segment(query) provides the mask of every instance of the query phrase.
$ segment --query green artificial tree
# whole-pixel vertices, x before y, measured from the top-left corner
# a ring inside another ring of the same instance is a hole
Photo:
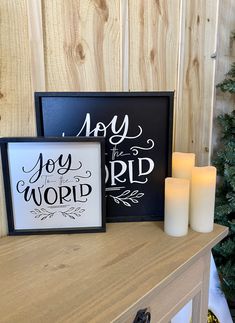
[[[215,157],[212,163],[217,167],[217,171],[219,178],[216,194],[215,215],[215,222],[228,227],[229,229],[229,235],[213,248],[213,253],[221,280],[222,289],[230,302],[235,302],[235,109],[231,113],[223,114],[217,118],[221,133],[221,146],[219,147]],[[235,95],[235,61],[232,65],[230,70],[227,74],[225,80],[224,80],[216,86],[222,91],[231,93]]]

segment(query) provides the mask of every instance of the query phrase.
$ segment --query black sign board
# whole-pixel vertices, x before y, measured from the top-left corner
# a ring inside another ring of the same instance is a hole
[[[48,93],[35,93],[37,125],[38,136],[106,136],[106,164],[105,168],[106,176],[107,218],[108,222],[129,221],[145,221],[162,220],[164,215],[164,178],[170,176],[171,166],[173,111],[173,92],[160,92],[108,93]]]

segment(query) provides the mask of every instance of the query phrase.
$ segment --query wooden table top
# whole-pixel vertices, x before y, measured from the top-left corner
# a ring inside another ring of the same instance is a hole
[[[215,224],[213,233],[201,234],[190,230],[187,236],[178,238],[167,236],[163,231],[163,222],[139,222],[137,223],[113,223],[107,224],[107,233],[25,236],[13,236],[0,239],[0,322],[51,322],[103,322],[110,322],[144,295],[148,293],[154,286],[167,284],[170,279],[174,279],[174,274],[193,261],[202,253],[209,250],[228,233],[227,228]]]

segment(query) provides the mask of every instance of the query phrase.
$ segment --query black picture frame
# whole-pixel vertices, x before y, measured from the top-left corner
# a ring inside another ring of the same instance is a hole
[[[48,138],[40,137],[19,137],[17,138],[1,138],[0,142],[2,165],[9,235],[44,234],[67,233],[81,233],[106,232],[106,206],[104,178],[105,174],[104,163],[104,138],[68,137],[52,137]],[[45,205],[45,193],[47,190],[48,208],[36,205],[33,196],[37,202],[41,201],[37,194],[44,190],[44,195],[43,202]],[[54,196],[60,203],[49,201],[49,190],[56,192]],[[88,162],[90,168],[86,168],[85,162],[93,156],[98,158],[95,163]],[[25,181],[25,178],[20,180],[20,172],[24,172],[24,176],[30,173],[31,180]],[[25,210],[29,206],[23,207],[29,202],[36,207],[31,212]],[[24,159],[36,167],[28,168],[21,163]],[[41,224],[45,219],[53,220],[55,224],[46,224],[46,226]],[[29,225],[27,222],[30,215],[39,221],[34,225],[31,218]],[[97,213],[90,214],[89,210],[97,206]],[[16,184],[20,188],[20,192],[16,198]],[[49,153],[59,158],[53,160],[54,157],[46,157]],[[69,152],[68,157],[63,156],[63,152]],[[22,224],[22,219],[26,219],[26,225]],[[75,221],[64,225],[67,220]],[[83,195],[77,196],[83,188]],[[75,176],[69,177],[72,171]],[[48,152],[44,156],[46,159],[43,159],[43,153]],[[73,163],[80,167],[74,168]],[[19,205],[24,206],[18,211]],[[44,175],[47,169],[48,177]],[[58,219],[52,219],[55,214]],[[32,157],[39,156],[39,158],[33,159]],[[27,194],[24,192],[30,187]],[[29,201],[24,200],[26,195]],[[47,217],[43,219],[45,213],[46,212]],[[36,184],[36,179],[41,183]],[[84,181],[89,182],[89,184],[84,184]],[[47,185],[53,186],[48,189]],[[33,193],[32,186],[36,191]],[[63,190],[66,186],[67,191]],[[32,155],[26,154],[32,152]]]
[[[134,137],[139,128],[142,127],[143,135],[137,138],[132,148],[135,146],[142,149],[137,152],[142,159],[143,164],[136,165],[136,160],[133,161],[133,166],[124,156],[130,154],[130,142],[123,144],[119,152],[123,153],[122,160],[128,164],[129,172],[132,167],[136,173],[136,169],[141,167],[142,174],[144,168],[148,167],[147,162],[148,157],[154,161],[154,169],[147,179],[149,184],[144,187],[140,185],[120,185],[123,189],[121,193],[115,196],[108,191],[114,183],[110,184],[110,169],[108,181],[106,175],[107,213],[107,222],[152,221],[159,221],[164,219],[164,178],[171,176],[172,137],[173,127],[173,112],[174,92],[35,92],[35,98],[37,133],[40,136],[84,136],[102,135],[106,137],[106,171],[112,161],[111,152],[114,146],[110,145],[111,127],[121,130],[122,124],[125,129],[125,124],[124,116],[127,115],[130,122],[129,134]],[[92,131],[99,124],[103,131]],[[147,151],[151,145],[154,140],[154,151]],[[117,116],[116,125],[112,124],[114,116]],[[88,120],[90,123],[90,134],[88,130]],[[90,116],[90,120],[86,119],[88,113]],[[117,162],[113,168],[120,166]],[[149,138],[153,138],[152,142]],[[133,149],[131,152],[133,156]]]

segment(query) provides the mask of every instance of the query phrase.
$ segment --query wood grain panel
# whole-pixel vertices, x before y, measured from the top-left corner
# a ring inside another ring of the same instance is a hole
[[[0,136],[18,136],[35,135],[34,111],[32,99],[31,76],[29,42],[27,12],[27,5],[25,0],[17,1],[1,0],[0,3],[0,54],[0,66],[1,70],[0,83]],[[6,234],[6,225],[5,206],[3,194],[3,187],[1,184],[0,196],[1,200],[0,229],[0,236]]]
[[[215,84],[217,84],[225,78],[225,74],[229,71],[232,62],[235,62],[235,40],[231,40],[231,33],[235,31],[235,0],[224,0],[219,3],[218,29],[217,38],[216,72],[215,75]],[[214,109],[213,131],[212,144],[212,150],[216,148],[218,142],[219,144],[219,130],[215,119],[219,114],[231,112],[235,107],[235,98],[234,94],[224,93],[218,89],[216,92],[216,99]]]
[[[122,91],[128,91],[129,87],[129,0],[121,0],[120,3],[120,14],[121,34],[121,43],[120,47],[121,53],[121,59],[122,79]]]
[[[148,0],[144,1],[140,0],[129,0],[129,25],[130,29],[129,58],[129,87],[131,91],[146,91],[175,90],[177,82],[177,71],[179,32],[180,10],[180,0]]]
[[[46,91],[45,84],[45,74],[44,51],[43,38],[42,17],[42,13],[41,0],[37,0],[31,1],[32,0],[27,0],[28,14],[28,20],[29,36],[30,46],[31,66],[31,70],[32,84],[33,92],[38,91]]]
[[[33,135],[34,131],[33,106],[31,92],[31,73],[28,29],[27,10],[26,1],[14,1],[2,0],[0,4],[1,13],[0,26],[1,31],[0,38],[1,85],[0,102],[0,136],[8,136]]]
[[[50,91],[114,91],[121,90],[120,48],[120,9],[118,0],[109,1],[103,0],[82,1],[72,0],[51,0],[49,1],[43,1],[43,18],[46,76],[46,89]]]
[[[210,158],[210,148],[212,125],[213,102],[214,94],[214,82],[215,60],[210,57],[215,52],[216,44],[217,17],[218,1],[212,0],[184,1],[185,14],[182,15],[182,30],[184,42],[182,44],[180,62],[181,66],[180,70],[182,74],[179,78],[181,82],[178,87],[179,91],[178,96],[177,110],[175,114],[175,150],[186,152],[195,152],[197,157],[197,165],[208,165]]]

